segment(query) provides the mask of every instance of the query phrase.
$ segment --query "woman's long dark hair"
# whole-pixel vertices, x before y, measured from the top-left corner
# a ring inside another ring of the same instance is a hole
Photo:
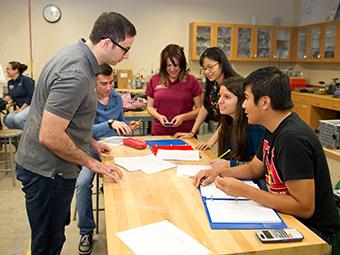
[[[200,58],[199,62],[201,67],[203,67],[203,62],[206,57],[213,60],[218,62],[221,65],[224,76],[224,79],[228,79],[230,77],[242,77],[233,69],[224,53],[220,48],[216,47],[212,47],[205,50],[200,57]],[[206,95],[209,95],[213,84],[214,84],[214,81],[209,81],[207,78],[206,85]]]
[[[166,85],[168,85],[169,81],[169,76],[166,69],[167,67],[167,58],[171,61],[174,66],[176,66],[175,62],[175,58],[179,63],[180,70],[179,77],[178,77],[181,82],[185,82],[187,73],[190,71],[188,70],[187,69],[187,64],[186,59],[183,48],[175,44],[169,44],[162,50],[160,58],[160,68],[159,72],[160,78],[160,83]]]
[[[227,79],[231,77],[241,77],[231,66],[227,58],[224,53],[220,48],[216,47],[212,47],[205,50],[200,57],[200,58],[199,62],[201,67],[203,67],[203,62],[206,57],[212,60],[216,61],[221,65],[223,74],[224,74],[224,79]],[[206,79],[206,83],[204,97],[204,102],[208,102],[210,94],[212,93],[212,89],[214,85],[215,81],[211,81],[208,79]],[[206,110],[210,113],[214,112],[213,111],[212,109],[209,109],[209,103],[204,103],[205,107],[207,108]]]
[[[243,161],[247,160],[247,136],[249,127],[246,114],[242,108],[242,104],[245,98],[243,88],[243,78],[239,77],[232,77],[225,80],[222,86],[224,86],[232,93],[238,98],[236,109],[235,119],[228,115],[221,115],[220,120],[221,125],[220,126],[218,144],[218,153],[219,155],[223,154],[226,150],[231,149],[233,153],[230,153],[222,158],[227,159],[234,159]]]

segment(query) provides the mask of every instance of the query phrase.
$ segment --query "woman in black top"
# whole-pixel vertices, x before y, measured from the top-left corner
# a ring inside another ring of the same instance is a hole
[[[174,137],[187,138],[192,138],[198,131],[200,126],[205,120],[207,121],[211,120],[215,121],[219,121],[218,99],[219,99],[218,95],[220,87],[224,80],[233,77],[241,77],[231,66],[227,58],[224,53],[220,48],[216,47],[212,47],[205,50],[201,56],[199,61],[202,68],[202,71],[206,78],[206,82],[203,105],[200,110],[193,127],[190,133],[176,133]],[[197,149],[202,150],[209,149],[217,142],[219,129],[218,129],[208,141],[204,143],[200,143],[197,147]]]
[[[31,102],[34,90],[34,81],[29,77],[22,75],[25,70],[27,70],[27,65],[19,63],[21,62],[12,61],[8,64],[6,69],[7,75],[10,79],[8,82],[8,96],[4,96],[6,100],[13,101],[17,107],[16,110],[10,113],[5,117],[4,121],[7,127],[11,129],[23,129],[28,115]]]

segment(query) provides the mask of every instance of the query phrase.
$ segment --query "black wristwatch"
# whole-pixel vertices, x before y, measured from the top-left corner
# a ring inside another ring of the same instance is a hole
[[[107,122],[110,129],[113,129],[112,125],[114,121],[113,119],[109,119]]]

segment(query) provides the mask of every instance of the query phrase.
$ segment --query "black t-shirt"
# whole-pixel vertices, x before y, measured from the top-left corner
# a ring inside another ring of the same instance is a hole
[[[265,163],[266,175],[266,182],[269,191],[274,193],[289,194],[285,182],[291,180],[314,179],[315,185],[315,209],[314,213],[310,219],[300,219],[304,224],[322,232],[334,232],[335,227],[340,225],[335,202],[333,194],[329,171],[323,149],[318,139],[311,129],[294,113],[284,119],[272,134],[266,129],[264,139],[260,145],[256,156]]]

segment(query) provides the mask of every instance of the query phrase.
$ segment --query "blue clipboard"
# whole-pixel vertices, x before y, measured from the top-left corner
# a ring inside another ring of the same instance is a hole
[[[275,210],[275,212],[281,220],[281,222],[279,223],[263,223],[253,222],[255,223],[248,222],[244,223],[242,222],[238,223],[232,222],[212,222],[209,211],[206,204],[206,200],[208,200],[211,198],[206,198],[201,195],[202,200],[207,216],[211,229],[280,229],[287,228],[287,226],[280,216]],[[214,198],[214,200],[235,200],[233,199],[228,199],[222,198],[224,199],[218,198]],[[249,199],[243,199],[243,200],[244,201]],[[201,194],[201,190],[199,188],[200,192]],[[241,202],[242,200],[239,200]]]
[[[169,146],[173,145],[175,146],[182,145],[186,145],[188,144],[184,141],[180,139],[164,139],[162,140],[146,140],[146,142],[149,146],[150,148],[155,145],[158,146]]]

